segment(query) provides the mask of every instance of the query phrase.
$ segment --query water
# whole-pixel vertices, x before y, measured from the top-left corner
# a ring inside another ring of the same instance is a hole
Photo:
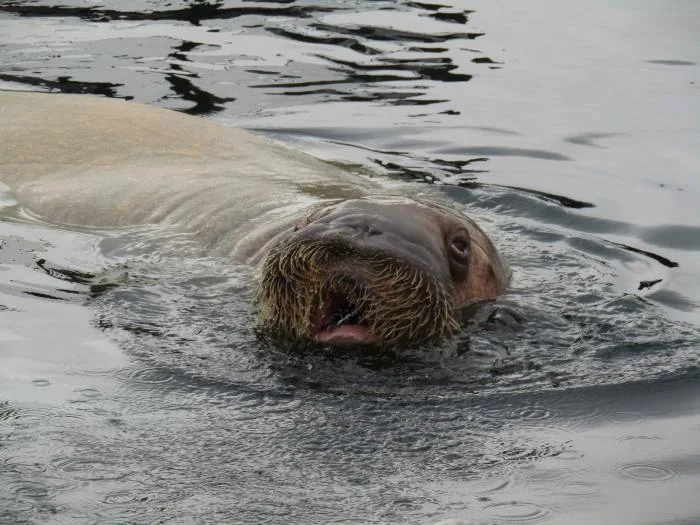
[[[66,230],[47,225],[18,208],[7,192],[0,199],[0,523],[600,523],[686,525],[700,522],[700,368],[700,215],[697,210],[700,139],[699,121],[700,5],[691,0],[590,0],[584,4],[553,2],[448,2],[108,2],[100,3],[0,2],[0,80],[3,86],[127,97],[264,132],[323,158],[376,171],[378,179],[438,185],[486,227],[513,269],[513,282],[494,319],[445,347],[428,349],[399,363],[321,355],[290,355],[259,340],[251,325],[249,271],[200,252],[187,238],[149,230],[110,231]]]

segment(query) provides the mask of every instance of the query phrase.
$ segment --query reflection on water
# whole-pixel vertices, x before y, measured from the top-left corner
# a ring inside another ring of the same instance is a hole
[[[94,4],[40,1],[0,3],[0,81],[6,86],[129,98],[252,128],[322,157],[376,171],[378,178],[438,186],[491,233],[514,271],[511,289],[471,330],[453,342],[390,362],[365,356],[288,353],[259,339],[252,326],[250,271],[200,253],[188,240],[156,231],[86,232],[55,229],[18,210],[10,195],[0,194],[0,417],[0,523],[262,523],[694,523],[698,520],[700,335],[698,331],[700,222],[697,215],[698,125],[696,30],[689,22],[699,11],[694,1],[670,11],[661,0],[607,2],[592,0],[579,7],[541,2],[416,2],[108,0]]]
[[[367,13],[341,2],[301,5],[279,5],[225,2],[196,2],[181,3],[149,2],[148,11],[129,11],[121,1],[101,7],[61,6],[19,2],[0,6],[0,11],[44,20],[63,34],[42,34],[21,20],[9,28],[16,33],[6,64],[14,65],[0,79],[42,86],[66,92],[100,93],[110,96],[134,96],[142,101],[156,85],[161,92],[154,100],[173,97],[195,104],[178,107],[189,113],[209,113],[223,108],[216,105],[238,99],[214,93],[247,93],[247,107],[264,106],[271,95],[278,106],[282,95],[302,99],[283,103],[345,101],[369,102],[380,101],[400,105],[423,105],[450,102],[424,97],[430,86],[414,82],[466,82],[473,73],[462,73],[462,57],[452,58],[457,52],[478,69],[489,66],[492,60],[458,46],[481,35],[477,32],[453,30],[468,23],[468,12],[426,2],[401,6],[391,2],[375,2]],[[38,46],[57,49],[44,61],[42,76],[22,74],[27,65],[35,63]],[[103,83],[86,79],[92,76],[115,78],[116,68],[120,91],[107,91]],[[134,89],[129,69],[151,85],[145,89]],[[122,39],[123,53],[113,53],[109,40]],[[65,74],[65,70],[81,71],[81,81]],[[134,25],[133,21],[153,21],[153,26]],[[81,65],[86,55],[90,57],[90,70]],[[74,25],[81,18],[94,24]],[[65,50],[74,46],[76,36],[80,50]],[[34,49],[26,47],[18,42],[27,40]],[[250,100],[250,89],[258,91]],[[182,21],[197,27],[181,26]]]

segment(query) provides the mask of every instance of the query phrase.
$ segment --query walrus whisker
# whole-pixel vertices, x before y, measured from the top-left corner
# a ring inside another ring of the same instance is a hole
[[[454,300],[444,284],[429,277],[422,269],[376,253],[355,253],[348,261],[342,257],[345,251],[337,242],[325,239],[301,241],[280,246],[272,252],[262,269],[263,278],[255,299],[259,302],[259,322],[273,332],[303,337],[316,327],[341,326],[361,323],[376,337],[378,342],[386,345],[417,343],[446,336],[458,328],[453,314]]]

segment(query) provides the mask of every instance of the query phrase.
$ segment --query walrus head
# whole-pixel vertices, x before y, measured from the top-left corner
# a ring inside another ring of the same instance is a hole
[[[457,310],[464,305],[495,297],[504,290],[507,280],[506,271],[492,244],[476,224],[464,215],[440,205],[401,198],[385,199],[358,199],[339,201],[317,208],[297,223],[292,232],[271,250],[263,262],[257,298],[259,326],[266,332],[277,338],[329,344],[415,345],[444,338],[459,329]]]

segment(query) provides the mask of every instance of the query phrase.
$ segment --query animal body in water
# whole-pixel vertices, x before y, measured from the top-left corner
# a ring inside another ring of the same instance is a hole
[[[508,271],[489,239],[471,219],[444,203],[393,195],[364,178],[251,133],[173,111],[121,101],[83,96],[0,91],[0,181],[10,187],[20,205],[53,223],[74,226],[111,227],[157,223],[171,225],[195,235],[205,247],[259,268],[256,298],[260,329],[282,340],[336,344],[408,345],[443,339],[458,329],[458,308],[498,297],[507,286]]]

